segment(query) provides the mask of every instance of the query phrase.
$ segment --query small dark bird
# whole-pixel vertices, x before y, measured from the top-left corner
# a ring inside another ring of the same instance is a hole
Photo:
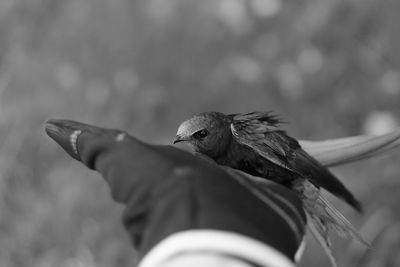
[[[338,178],[301,148],[297,140],[289,136],[277,126],[282,122],[269,112],[253,112],[246,114],[237,114],[227,115],[217,112],[206,112],[195,116],[183,122],[179,127],[174,143],[185,141],[192,146],[195,151],[206,155],[219,164],[238,169],[255,176],[260,176],[291,187],[297,185],[296,180],[307,180],[317,187],[321,187],[345,201],[357,210],[362,212],[362,206]]]
[[[179,126],[174,143],[185,142],[191,146],[195,152],[208,156],[218,164],[237,169],[252,175],[269,179],[293,189],[303,201],[303,206],[309,218],[309,225],[310,229],[329,257],[333,265],[337,266],[330,250],[329,230],[333,229],[341,235],[355,238],[368,246],[368,244],[346,218],[321,195],[320,188],[321,187],[345,201],[357,210],[362,212],[362,206],[340,180],[335,176],[324,166],[302,149],[298,141],[285,133],[279,126],[282,122],[270,112],[253,112],[245,114],[232,114],[228,115],[217,112],[204,112],[185,121]]]

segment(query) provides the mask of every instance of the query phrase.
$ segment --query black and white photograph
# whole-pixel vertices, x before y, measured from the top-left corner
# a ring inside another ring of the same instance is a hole
[[[0,267],[347,267],[400,267],[400,1],[389,0],[0,0]]]

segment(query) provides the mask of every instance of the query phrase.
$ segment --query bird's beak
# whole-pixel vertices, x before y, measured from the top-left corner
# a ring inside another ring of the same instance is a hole
[[[173,144],[174,144],[187,140],[185,138],[179,135],[176,135],[175,140],[174,138]]]

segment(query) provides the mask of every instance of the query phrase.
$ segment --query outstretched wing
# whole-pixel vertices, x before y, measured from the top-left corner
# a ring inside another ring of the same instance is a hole
[[[282,130],[277,127],[281,121],[269,112],[251,112],[253,113],[232,115],[231,130],[234,137],[238,142],[251,148],[262,157],[290,171],[297,173],[301,177],[309,180],[316,185],[322,187],[337,196],[343,199],[358,210],[361,210],[361,205],[354,197],[350,191],[325,167],[309,155],[302,149],[297,140],[289,136]]]
[[[232,133],[236,140],[240,143],[248,146],[255,150],[259,155],[272,162],[291,171],[297,171],[290,165],[289,160],[295,158],[295,150],[300,148],[299,143],[294,139],[286,135],[286,133],[278,128],[278,126],[281,122],[277,117],[271,114],[271,112],[254,112],[246,114],[235,114],[232,119],[231,128]]]

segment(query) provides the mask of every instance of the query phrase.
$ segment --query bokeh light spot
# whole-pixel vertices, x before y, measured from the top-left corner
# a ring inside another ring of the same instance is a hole
[[[364,123],[364,132],[365,134],[376,135],[384,134],[389,132],[399,127],[398,123],[396,119],[393,114],[390,113],[385,111],[376,111],[369,114]]]
[[[221,0],[219,6],[218,12],[218,16],[233,32],[237,34],[242,34],[246,32],[251,27],[247,12],[246,11],[245,0]]]
[[[282,7],[282,1],[280,0],[253,0],[249,3],[251,3],[251,7],[254,13],[260,17],[271,17],[278,14],[280,11]]]

